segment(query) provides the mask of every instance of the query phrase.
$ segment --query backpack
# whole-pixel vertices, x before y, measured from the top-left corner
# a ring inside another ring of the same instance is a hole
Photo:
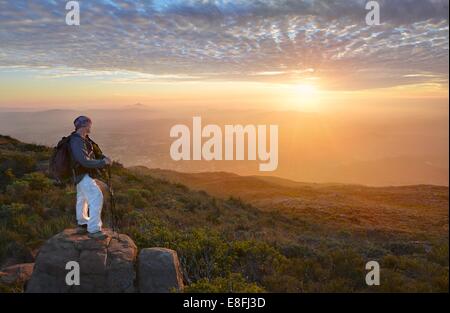
[[[67,137],[64,137],[59,141],[57,145],[54,149],[50,159],[49,166],[49,172],[50,176],[55,180],[57,185],[66,185],[70,180],[73,176],[73,166],[70,145],[71,134]]]

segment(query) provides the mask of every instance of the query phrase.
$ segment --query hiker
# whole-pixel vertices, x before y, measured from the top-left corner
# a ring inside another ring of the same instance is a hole
[[[88,136],[91,130],[92,122],[90,118],[85,116],[80,116],[74,120],[75,131],[71,134],[70,147],[74,164],[74,182],[76,186],[77,194],[76,204],[77,232],[82,233],[88,232],[89,237],[102,240],[108,236],[102,231],[101,215],[103,204],[103,194],[98,184],[95,179],[99,177],[100,170],[112,164],[111,159],[103,155],[97,145]]]

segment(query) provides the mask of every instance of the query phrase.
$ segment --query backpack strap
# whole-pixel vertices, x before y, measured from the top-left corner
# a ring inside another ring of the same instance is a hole
[[[91,144],[92,145],[94,154],[96,159],[100,159],[104,158],[104,157],[103,153],[98,144],[93,141],[88,135],[87,137],[86,137]]]

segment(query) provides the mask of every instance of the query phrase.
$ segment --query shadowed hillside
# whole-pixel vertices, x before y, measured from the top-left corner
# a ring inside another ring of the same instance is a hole
[[[338,228],[361,230],[387,231],[422,236],[434,235],[438,236],[448,236],[448,201],[449,191],[448,187],[427,185],[376,187],[369,187],[361,185],[323,184],[302,183],[276,177],[260,176],[241,176],[234,174],[221,172],[189,174],[159,169],[149,169],[142,167],[132,167],[134,172],[153,176],[184,184],[195,190],[203,190],[215,196],[222,197],[234,196],[250,203],[265,211],[280,212],[302,219],[309,219],[313,222]]]
[[[162,246],[178,251],[187,291],[238,292],[311,292],[448,291],[448,233],[443,223],[448,223],[448,213],[442,212],[442,205],[448,202],[448,189],[429,186],[372,189],[360,186],[295,184],[290,182],[283,186],[280,182],[254,177],[243,178],[221,173],[207,176],[211,187],[196,175],[184,175],[184,183],[210,191],[215,197],[203,191],[194,191],[182,184],[170,182],[157,172],[127,169],[116,163],[113,168],[113,181],[116,192],[120,231],[133,239],[138,248]],[[9,137],[0,136],[0,269],[8,265],[33,262],[38,250],[47,239],[67,228],[74,227],[75,194],[73,187],[56,188],[46,174],[46,167],[51,150],[46,147],[22,143]],[[365,263],[371,260],[379,260],[382,270],[381,285],[377,287],[365,286]],[[0,291],[22,291],[18,286],[0,285]],[[105,208],[103,218],[108,226],[109,216]],[[295,198],[292,209],[280,200],[291,202]]]

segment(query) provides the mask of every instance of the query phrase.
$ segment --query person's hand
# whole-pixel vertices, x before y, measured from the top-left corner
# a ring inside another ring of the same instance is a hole
[[[108,166],[112,165],[113,162],[112,161],[109,157],[105,157],[104,160],[106,165]]]

